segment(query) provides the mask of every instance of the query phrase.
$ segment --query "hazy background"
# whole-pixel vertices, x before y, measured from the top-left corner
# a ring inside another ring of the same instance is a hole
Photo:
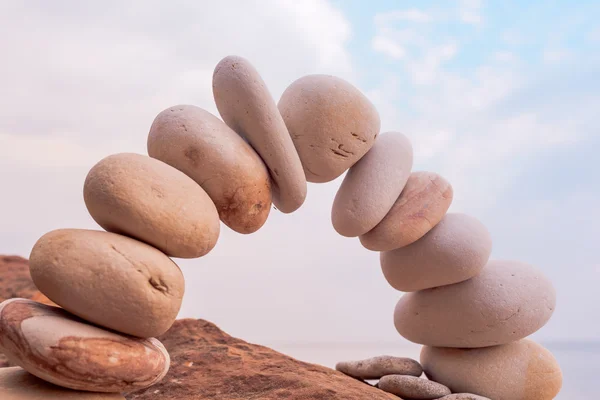
[[[290,82],[307,73],[330,73],[347,79],[367,94],[380,110],[383,130],[400,130],[411,138],[416,154],[414,170],[438,171],[454,185],[455,199],[451,210],[470,213],[484,222],[494,238],[493,258],[517,259],[537,265],[553,280],[558,292],[558,305],[552,321],[534,336],[545,342],[598,340],[600,336],[599,282],[600,192],[597,155],[600,144],[599,128],[600,6],[598,2],[536,1],[529,2],[481,1],[380,1],[373,5],[358,1],[292,0],[252,1],[0,1],[0,253],[27,256],[35,241],[47,231],[61,227],[98,228],[86,212],[81,189],[88,170],[100,159],[116,151],[146,153],[146,136],[155,114],[177,103],[194,104],[216,113],[210,81],[215,64],[229,53],[245,56],[259,69],[276,100]],[[357,240],[338,237],[330,223],[330,208],[340,180],[327,184],[310,184],[306,204],[294,214],[284,215],[274,210],[262,231],[246,237],[224,228],[216,249],[207,256],[196,260],[176,260],[186,275],[186,296],[180,316],[209,319],[236,336],[259,343],[309,342],[381,342],[404,344],[391,323],[394,306],[401,294],[388,286],[381,273],[377,254],[363,249]]]

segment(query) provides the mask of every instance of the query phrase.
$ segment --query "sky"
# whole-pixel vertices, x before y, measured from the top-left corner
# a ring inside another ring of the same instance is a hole
[[[213,67],[226,55],[237,54],[247,58],[258,68],[276,101],[289,84],[305,74],[324,73],[343,77],[364,92],[379,109],[383,131],[401,131],[411,139],[415,153],[414,169],[438,172],[454,185],[454,199],[450,212],[465,212],[479,218],[492,233],[494,258],[522,260],[540,268],[553,282],[557,291],[557,308],[551,321],[532,337],[545,341],[600,341],[600,304],[596,292],[600,279],[600,185],[597,152],[600,147],[600,131],[596,122],[600,103],[600,22],[600,3],[556,1],[393,1],[325,0],[119,1],[89,2],[32,0],[17,2],[0,0],[0,205],[0,253],[27,256],[38,237],[51,230],[61,228],[100,229],[86,212],[81,188],[88,170],[102,158],[119,151],[146,154],[146,138],[153,119],[163,109],[178,104],[194,104],[216,114],[211,83]],[[392,314],[401,293],[390,287],[382,276],[378,254],[362,248],[358,240],[336,235],[329,214],[341,178],[327,184],[310,184],[306,204],[295,213],[286,215],[273,210],[265,226],[253,235],[240,235],[223,226],[219,243],[209,255],[195,260],[175,260],[186,277],[186,293],[180,317],[205,318],[232,334],[253,342],[373,342],[405,343],[394,330]]]

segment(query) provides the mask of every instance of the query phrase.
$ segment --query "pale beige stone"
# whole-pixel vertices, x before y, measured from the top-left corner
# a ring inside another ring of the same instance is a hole
[[[349,361],[344,361],[336,363],[336,370],[355,378],[365,380],[378,379],[386,375],[395,375],[393,374],[403,375],[420,376],[423,372],[421,365],[415,360],[409,358],[389,356],[377,356],[365,360]]]
[[[170,256],[181,258],[193,258],[205,255],[215,246],[220,232],[219,215],[213,202],[202,188],[182,172],[161,161],[149,157],[131,153],[121,153],[106,157],[95,165],[88,174],[84,186],[84,200],[90,214],[98,224],[108,231],[122,234],[133,237],[152,245]]]
[[[68,389],[53,385],[38,378],[19,367],[12,367],[8,368],[0,368],[0,399],[5,400],[123,400],[125,399],[122,395],[114,393],[97,393],[78,391]]]
[[[336,195],[332,209],[332,222],[336,231],[343,236],[353,237],[365,234],[381,222],[392,207],[402,191],[409,177],[413,162],[413,151],[410,141],[404,134],[394,132],[380,134],[371,149],[355,164],[348,171]]]
[[[427,400],[438,399],[443,396],[447,395],[451,393],[450,389],[442,384],[425,379],[412,376],[400,375],[388,375],[381,378],[378,383],[378,387],[383,391],[414,400]]]
[[[328,75],[307,75],[293,82],[284,92],[278,104],[279,109],[298,152],[308,181],[318,183],[329,182],[340,176],[366,154],[373,144],[380,130],[380,120],[378,112],[370,101],[359,90],[343,79]]]
[[[219,62],[214,71],[213,78],[213,94],[219,113],[227,125],[247,140],[262,158],[268,167],[272,179],[273,203],[281,212],[290,213],[296,210],[304,203],[307,192],[307,185],[301,162],[287,128],[269,91],[259,73],[249,61],[239,56],[228,56]]]
[[[430,346],[464,348],[474,348],[499,345],[521,339],[535,332],[545,325],[552,315],[555,308],[556,294],[551,282],[537,268],[521,262],[502,260],[489,261],[478,276],[463,282],[404,294],[397,303],[394,314],[394,320],[397,331],[405,338],[413,342]]]
[[[169,329],[176,318],[183,298],[185,285],[183,276],[179,268],[171,259],[155,248],[131,238],[108,232],[76,229],[61,229],[47,233],[39,239],[33,248],[29,262],[32,279],[39,290],[64,309],[90,322],[124,333],[141,337],[159,336]]]
[[[428,377],[447,386],[454,392],[462,392],[473,393],[495,400],[553,400],[562,388],[562,373],[556,360],[551,353],[540,345],[528,339],[518,341],[503,345],[476,349],[460,349],[423,347],[421,354],[421,362]]]
[[[20,366],[32,374],[48,382],[71,389],[99,392],[120,393],[148,387],[161,380],[167,373],[170,363],[169,355],[162,344],[154,338],[141,339],[119,334],[90,325],[59,308],[45,305],[24,299],[10,299],[0,304],[0,350],[12,363]]]
[[[439,399],[440,400],[491,400],[489,398],[472,394],[466,393],[456,393],[458,394],[453,394],[445,396]]]
[[[492,240],[490,234],[484,225],[474,217],[459,213],[449,213],[430,231],[426,235],[410,245],[394,250],[381,253],[380,257],[381,265],[384,276],[391,286],[400,291],[411,292],[461,282],[478,275],[487,263],[492,250]]]
[[[166,163],[185,173],[204,189],[216,205],[221,220],[232,229],[243,234],[253,233],[263,226],[271,210],[271,193],[269,173],[262,160],[252,147],[222,121],[207,111],[193,105],[177,105],[160,112],[154,120],[149,133],[147,145],[149,155]]]
[[[380,223],[368,232],[360,236],[360,241],[365,248],[375,251],[389,251],[409,245],[417,241],[439,223],[446,213],[451,204],[453,197],[453,188],[442,176],[432,172],[418,171],[411,174],[403,190],[387,214]]]

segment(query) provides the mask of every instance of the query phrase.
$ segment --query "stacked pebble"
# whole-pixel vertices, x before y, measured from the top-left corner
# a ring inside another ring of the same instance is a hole
[[[52,307],[21,298],[0,304],[0,350],[13,362],[38,378],[67,388],[91,392],[121,393],[149,386],[163,378],[169,367],[169,354],[155,338],[169,328],[179,312],[184,291],[183,275],[171,258],[197,258],[213,250],[220,232],[220,220],[237,233],[248,234],[258,231],[267,220],[272,204],[285,213],[294,212],[305,202],[308,182],[321,183],[332,181],[348,170],[332,207],[332,226],[343,236],[358,237],[365,248],[380,252],[384,276],[395,289],[411,292],[400,299],[395,312],[395,325],[402,336],[425,345],[421,360],[427,375],[438,383],[420,378],[421,364],[403,359],[372,360],[365,365],[338,368],[361,379],[378,378],[380,389],[415,399],[481,399],[475,395],[449,393],[467,391],[501,400],[550,400],[560,387],[560,371],[551,355],[534,343],[521,339],[545,325],[554,307],[554,292],[549,282],[534,268],[517,262],[488,261],[492,246],[489,233],[478,220],[463,214],[446,214],[452,201],[452,186],[442,177],[432,172],[412,172],[413,153],[409,138],[395,131],[379,135],[380,119],[376,109],[362,93],[342,79],[326,75],[311,75],[293,81],[276,104],[256,69],[243,57],[229,56],[218,63],[213,74],[213,95],[222,120],[202,109],[191,105],[176,105],[159,113],[151,125],[147,144],[148,156],[125,153],[108,156],[91,168],[84,185],[84,201],[92,217],[104,230],[61,229],[47,233],[35,244],[30,257],[31,274],[40,291],[62,308]],[[0,376],[0,395],[4,396],[24,373],[20,370]]]

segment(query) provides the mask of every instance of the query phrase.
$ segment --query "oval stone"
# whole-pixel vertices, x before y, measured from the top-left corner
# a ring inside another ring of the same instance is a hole
[[[0,368],[0,399],[5,400],[123,400],[125,399],[122,395],[114,393],[98,393],[75,391],[68,389],[62,388],[46,382],[18,367],[12,367],[8,368]]]
[[[409,293],[402,296],[395,307],[394,320],[397,331],[405,338],[413,342],[426,345],[440,347],[473,348],[500,345],[521,339],[535,332],[545,325],[553,313],[555,306],[555,290],[549,280],[536,267],[517,261],[494,260],[489,262],[478,276],[460,283]]]
[[[238,56],[228,56],[218,63],[213,74],[213,94],[218,111],[227,125],[247,140],[262,158],[268,167],[272,179],[273,201],[275,205],[281,212],[290,213],[298,209],[304,202],[307,192],[307,185],[301,162],[285,124],[274,100],[260,74],[248,60]]]
[[[216,116],[198,107],[189,105],[176,105],[159,113],[153,122],[149,133],[147,145],[149,155],[168,164],[189,176],[206,191],[216,206],[222,221],[233,230],[244,234],[253,233],[263,226],[269,214],[271,206],[271,194],[269,174],[262,160],[252,147]]]
[[[391,393],[404,398],[408,398],[416,400],[425,400],[438,399],[443,396],[447,395],[451,393],[450,389],[442,384],[422,378],[412,376],[398,375],[388,375],[381,378],[378,383],[378,388],[386,392]]]
[[[409,292],[462,282],[479,274],[488,261],[492,248],[492,240],[490,234],[484,225],[475,218],[465,214],[451,213],[445,216],[442,221],[423,237],[410,245],[394,250],[380,253],[381,266],[384,276],[391,286],[400,291]]]
[[[379,356],[357,361],[347,361],[336,363],[336,370],[355,378],[365,380],[378,379],[384,376],[397,374],[402,375],[420,376],[423,372],[421,365],[415,360],[407,358],[388,356]]]
[[[76,229],[61,229],[47,233],[38,240],[32,250],[29,262],[32,279],[39,290],[54,302],[66,310],[92,323],[124,333],[141,337],[157,336],[167,331],[175,320],[180,309],[185,287],[183,275],[177,265],[168,257],[154,247],[127,237],[108,232]]]
[[[411,174],[403,190],[387,214],[380,223],[371,230],[360,237],[360,241],[365,248],[375,251],[387,251],[403,247],[415,242],[437,225],[444,216],[452,203],[453,195],[452,186],[441,176],[433,172],[418,171]]]
[[[364,156],[373,144],[380,130],[380,120],[378,112],[373,105],[359,90],[343,79],[327,75],[308,75],[293,82],[284,92],[278,104],[279,109],[298,152],[308,181],[318,183],[328,182],[337,178]]]
[[[466,393],[456,393],[458,394],[453,394],[445,396],[439,399],[440,400],[491,400],[489,398],[472,394]]]
[[[20,366],[32,374],[48,382],[71,389],[99,392],[121,393],[148,387],[161,380],[169,370],[170,358],[163,345],[155,338],[143,339],[130,337],[89,325],[59,308],[45,305],[24,299],[10,299],[0,304],[0,350],[12,363]]]
[[[137,154],[121,153],[106,157],[94,166],[87,175],[84,186],[84,201],[91,216],[105,230],[133,237],[152,245],[170,256],[181,258],[193,258],[205,255],[215,246],[220,232],[219,215],[213,202],[203,189],[182,172],[158,160]]]
[[[400,133],[391,132],[382,134],[378,137],[373,146],[356,164],[349,169],[336,195],[332,209],[332,220],[335,230],[340,234],[347,237],[354,237],[364,234],[374,228],[388,213],[403,189],[409,177],[413,162],[413,152],[411,144],[407,137]]]
[[[540,345],[528,339],[518,341],[504,345],[475,349],[459,349],[424,347],[421,353],[421,362],[428,377],[447,386],[454,392],[463,392],[474,393],[495,400],[553,400],[562,387],[562,373],[556,360],[551,353]]]

